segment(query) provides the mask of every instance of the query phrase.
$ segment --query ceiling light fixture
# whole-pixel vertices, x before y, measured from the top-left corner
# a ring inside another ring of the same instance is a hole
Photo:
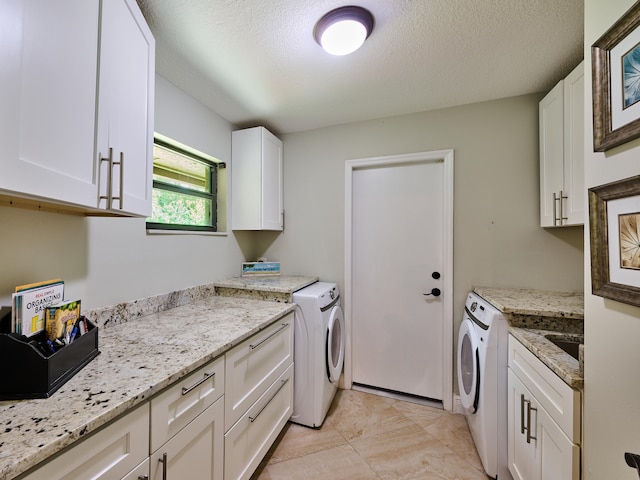
[[[374,24],[374,19],[371,13],[367,10],[361,7],[355,6],[344,6],[333,10],[324,15],[316,24],[314,28],[314,38],[319,45],[328,53],[335,55],[346,55],[352,53],[360,47],[372,32]]]

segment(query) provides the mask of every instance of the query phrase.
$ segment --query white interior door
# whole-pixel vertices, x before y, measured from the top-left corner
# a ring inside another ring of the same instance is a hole
[[[402,155],[390,163],[384,161],[354,165],[351,174],[350,257],[351,271],[347,278],[350,288],[351,338],[351,362],[352,382],[364,385],[449,402],[452,372],[450,358],[452,354],[450,326],[451,268],[452,172],[442,155],[413,156],[408,162]],[[434,288],[441,290],[441,296],[428,295]]]

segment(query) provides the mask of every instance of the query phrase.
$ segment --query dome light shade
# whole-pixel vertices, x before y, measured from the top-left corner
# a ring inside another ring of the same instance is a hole
[[[314,37],[317,43],[328,53],[335,55],[346,55],[352,53],[360,47],[372,32],[374,21],[372,14],[367,10],[363,8],[355,6],[345,6],[333,10],[324,15],[316,24],[314,30]]]

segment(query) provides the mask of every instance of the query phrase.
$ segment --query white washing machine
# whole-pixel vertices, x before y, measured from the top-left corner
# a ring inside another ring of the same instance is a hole
[[[502,480],[511,480],[512,477],[508,469],[507,450],[507,367],[508,345],[508,324],[503,314],[481,297],[471,291],[467,298],[458,337],[457,361],[458,383],[461,400],[472,436],[485,471],[490,477]]]
[[[293,293],[293,303],[297,304],[295,312],[294,349],[294,408],[290,421],[317,429],[322,425],[336,392],[344,361],[345,339],[345,328],[343,312],[340,305],[339,289],[335,283],[317,282]]]

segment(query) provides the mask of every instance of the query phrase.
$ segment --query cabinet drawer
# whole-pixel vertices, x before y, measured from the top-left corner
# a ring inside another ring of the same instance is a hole
[[[581,405],[580,392],[571,388],[516,339],[509,335],[509,357],[508,362],[509,366],[549,415],[559,426],[572,442],[579,444],[580,440],[581,420]]]
[[[293,361],[293,312],[286,316],[227,352],[226,357],[225,376],[226,380],[225,393],[225,431],[229,429],[265,391],[287,368]]]
[[[128,474],[121,480],[140,480],[149,478],[149,457],[137,467]]]
[[[167,479],[180,480],[184,479],[205,480],[222,480],[223,476],[224,438],[224,398],[220,398],[193,421],[172,438],[152,455],[150,459],[150,480],[162,480]]]
[[[251,476],[281,431],[292,414],[293,396],[293,365],[290,365],[286,370],[268,389],[246,413],[225,435],[225,480],[246,480]]]
[[[25,480],[49,480],[53,478],[63,478],[67,480],[120,480],[148,457],[149,427],[149,407],[146,403],[112,423],[105,428],[92,435],[30,474],[24,477]]]
[[[151,453],[155,452],[157,449],[194,419],[224,394],[224,355],[197,370],[155,397],[151,398]]]

